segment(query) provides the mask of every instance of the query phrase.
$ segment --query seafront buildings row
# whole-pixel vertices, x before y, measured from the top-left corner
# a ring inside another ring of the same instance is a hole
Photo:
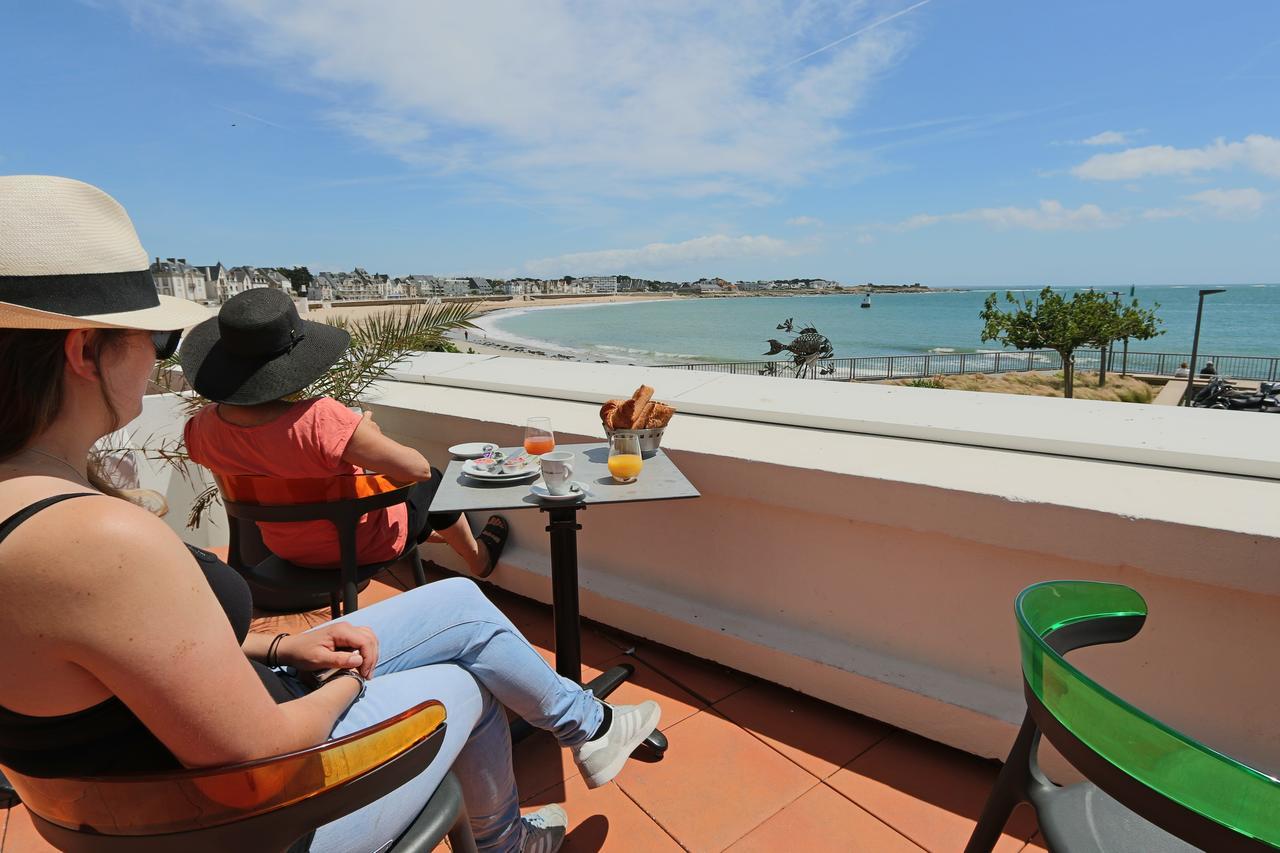
[[[839,288],[840,284],[823,279],[798,279],[782,281],[729,281],[717,278],[686,282],[673,282],[636,278],[624,275],[550,279],[520,278],[497,280],[480,277],[446,277],[431,275],[388,276],[358,267],[349,272],[321,272],[289,275],[283,268],[191,264],[184,258],[155,258],[151,268],[158,293],[208,304],[221,304],[237,294],[256,287],[273,287],[295,297],[318,301],[367,301],[448,297],[585,295],[611,295],[620,293],[669,292],[697,294],[771,290],[819,290]]]

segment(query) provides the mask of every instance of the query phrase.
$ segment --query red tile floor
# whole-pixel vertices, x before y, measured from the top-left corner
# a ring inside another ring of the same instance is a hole
[[[587,678],[623,660],[636,667],[637,677],[614,693],[612,701],[625,704],[651,698],[663,707],[662,726],[672,746],[659,762],[632,761],[610,785],[587,791],[568,753],[541,732],[515,747],[516,772],[526,811],[551,802],[562,803],[571,819],[565,851],[736,851],[961,851],[996,775],[997,765],[710,662],[591,623],[583,623],[583,655]],[[489,595],[550,660],[552,633],[550,607],[488,586]],[[23,807],[0,813],[0,853],[34,853],[51,849],[37,836]],[[1016,812],[996,850],[1042,852],[1033,814],[1024,806]],[[360,598],[365,606],[404,589],[407,571],[398,571],[369,585]],[[325,620],[327,613],[257,619],[254,629],[269,632]]]

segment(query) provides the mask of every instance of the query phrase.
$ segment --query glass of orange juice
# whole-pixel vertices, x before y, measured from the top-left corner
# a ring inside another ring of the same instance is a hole
[[[643,467],[643,463],[638,436],[614,433],[610,439],[610,447],[608,461],[608,468],[615,482],[622,483],[631,483],[635,481]]]
[[[531,455],[539,455],[550,452],[555,449],[555,438],[549,417],[532,417],[527,420],[525,429],[524,446],[525,451]]]

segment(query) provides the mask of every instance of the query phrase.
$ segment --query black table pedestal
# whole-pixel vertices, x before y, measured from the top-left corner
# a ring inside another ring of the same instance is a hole
[[[541,507],[549,516],[547,530],[550,536],[554,636],[557,674],[581,684],[581,642],[576,538],[581,526],[576,520],[581,504]],[[604,699],[635,673],[634,666],[622,665],[613,667],[583,686],[591,691],[597,698]],[[667,750],[668,741],[660,731],[654,730],[644,742],[650,751],[660,756]],[[518,718],[511,726],[512,741],[520,741],[532,732],[532,727]]]

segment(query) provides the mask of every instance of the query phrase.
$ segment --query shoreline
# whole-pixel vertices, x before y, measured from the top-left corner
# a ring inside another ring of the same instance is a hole
[[[586,363],[650,366],[618,356],[600,357],[549,341],[526,338],[503,332],[495,327],[493,319],[503,313],[575,308],[580,309],[606,305],[691,301],[702,299],[807,298],[826,296],[860,296],[866,292],[866,286],[833,292],[813,290],[723,293],[719,294],[631,293],[566,296],[557,298],[484,300],[478,299],[469,303],[475,308],[470,318],[477,329],[451,331],[444,336],[463,354],[468,353]],[[347,306],[337,303],[328,308],[313,308],[309,313],[310,319],[321,320],[336,316],[357,319],[399,307],[395,302]],[[918,294],[960,292],[964,289],[887,289],[895,286],[874,286],[887,288],[880,292]],[[680,359],[674,358],[661,364],[680,363]],[[408,304],[421,304],[418,299]]]

